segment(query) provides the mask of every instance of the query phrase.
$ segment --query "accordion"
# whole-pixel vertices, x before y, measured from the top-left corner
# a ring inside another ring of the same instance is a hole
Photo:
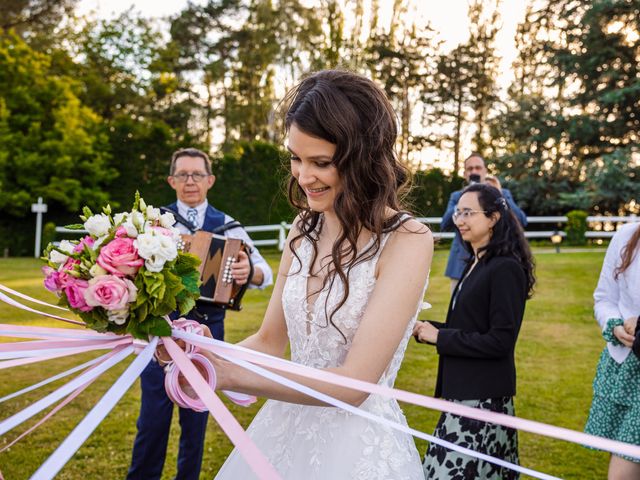
[[[203,231],[196,231],[193,235],[183,234],[184,250],[198,257],[201,261],[199,268],[201,283],[200,291],[201,295],[199,301],[211,303],[226,309],[241,310],[241,301],[253,273],[253,267],[246,284],[242,285],[235,283],[231,275],[231,264],[237,260],[240,251],[245,251],[249,257],[249,251],[246,244],[240,239],[228,238],[224,236]]]

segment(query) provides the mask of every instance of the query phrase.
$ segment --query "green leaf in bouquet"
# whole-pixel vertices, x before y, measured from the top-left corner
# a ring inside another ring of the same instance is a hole
[[[143,273],[144,288],[148,294],[150,300],[153,299],[161,299],[165,294],[166,288],[164,275],[160,272],[150,272],[145,269]]]
[[[196,271],[201,262],[199,258],[192,254],[184,252],[179,252],[177,258],[175,262],[175,269],[176,273],[180,276],[191,272]]]
[[[190,296],[185,295],[184,299],[180,298],[177,302],[179,311],[181,316],[188,314],[196,306],[196,302],[194,298]]]
[[[70,225],[65,225],[64,229],[65,228],[71,230],[84,230],[84,228],[85,228],[83,224],[68,224]]]
[[[111,331],[110,327],[112,324],[108,321],[106,313],[101,309],[95,308],[89,312],[80,312],[79,316],[84,320],[88,327],[98,332],[103,333],[109,331]]]
[[[199,272],[196,271],[182,276],[181,277],[182,284],[189,293],[197,298],[200,296],[200,284],[201,284]]]
[[[150,312],[151,315],[167,315],[177,309],[177,304],[176,297],[172,295],[166,295]]]
[[[130,313],[130,317],[131,321],[140,323],[145,320],[149,312],[149,305],[147,301],[143,301],[139,305],[137,301],[131,308]]]
[[[138,338],[148,339],[148,335],[163,336],[171,336],[171,326],[163,317],[157,316],[148,316],[144,322],[137,324],[136,329],[136,333],[142,335],[137,337]]]

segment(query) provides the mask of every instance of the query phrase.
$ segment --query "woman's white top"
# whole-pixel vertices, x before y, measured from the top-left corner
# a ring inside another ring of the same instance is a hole
[[[620,228],[613,237],[607,250],[599,280],[594,295],[595,304],[594,309],[595,316],[602,330],[606,328],[608,320],[612,318],[619,318],[623,320],[640,315],[640,244],[636,249],[632,262],[627,269],[615,279],[614,273],[615,269],[622,264],[622,251],[635,231],[640,227],[640,223],[630,223]],[[630,352],[630,348],[620,345],[614,345],[608,342],[607,347],[610,354],[616,362],[621,363],[626,359]]]

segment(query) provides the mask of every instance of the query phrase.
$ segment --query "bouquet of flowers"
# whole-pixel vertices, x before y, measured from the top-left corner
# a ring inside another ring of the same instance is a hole
[[[164,317],[177,309],[183,316],[192,309],[200,295],[199,287],[198,258],[181,250],[182,244],[180,235],[173,225],[175,221],[171,213],[161,214],[160,210],[144,202],[137,192],[131,211],[112,215],[110,205],[103,208],[102,213],[95,214],[86,206],[80,219],[85,223],[67,226],[71,229],[86,230],[89,234],[77,241],[64,240],[58,245],[48,244],[43,257],[47,264],[43,269],[45,287],[59,296],[59,304],[67,307],[80,316],[89,327],[97,331],[131,335],[146,340],[151,335],[166,336],[171,334],[170,326]]]

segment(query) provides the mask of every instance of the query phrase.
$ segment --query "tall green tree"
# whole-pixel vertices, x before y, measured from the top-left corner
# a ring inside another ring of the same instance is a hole
[[[499,26],[498,3],[491,9],[487,9],[486,2],[475,0],[469,4],[470,38],[450,51],[439,55],[430,88],[426,89],[422,99],[426,106],[423,119],[425,123],[438,126],[438,145],[441,149],[453,151],[453,171],[458,173],[461,163],[461,150],[469,131],[475,130],[473,137],[474,149],[484,154],[486,144],[487,118],[497,99],[497,88],[496,83],[498,60],[495,49],[495,39]]]
[[[396,1],[394,5],[399,11],[392,14],[392,23],[387,30],[376,24],[372,25],[372,32],[366,52],[366,59],[373,78],[382,84],[399,118],[399,154],[402,161],[408,163],[412,154],[419,151],[433,141],[425,133],[425,129],[416,121],[419,99],[423,97],[430,82],[431,72],[434,67],[438,44],[435,39],[435,33],[428,25],[420,26],[411,23],[407,10],[407,5]]]
[[[51,58],[44,54],[36,52],[15,34],[0,32],[0,172],[0,226],[0,247],[8,246],[12,253],[24,253],[29,228],[20,229],[16,225],[26,225],[18,220],[30,215],[30,205],[40,195],[49,205],[49,218],[77,211],[85,204],[95,208],[103,205],[109,200],[108,187],[116,176],[116,171],[109,167],[109,154],[108,141],[102,130],[100,117],[82,102],[78,95],[81,85],[71,77],[58,75],[51,71]]]
[[[638,69],[640,20],[637,14],[640,4],[638,0],[623,1],[605,0],[594,2],[578,0],[547,2],[537,9],[531,9],[519,31],[522,49],[516,67],[516,81],[510,91],[510,97],[493,128],[496,139],[497,165],[502,169],[509,168],[519,198],[524,198],[536,211],[528,213],[552,213],[566,210],[572,200],[577,205],[589,198],[591,211],[622,211],[637,203],[638,196],[622,185],[614,202],[607,186],[614,175],[605,175],[604,165],[613,172],[634,172],[640,122],[636,113],[640,104],[640,74]]]

